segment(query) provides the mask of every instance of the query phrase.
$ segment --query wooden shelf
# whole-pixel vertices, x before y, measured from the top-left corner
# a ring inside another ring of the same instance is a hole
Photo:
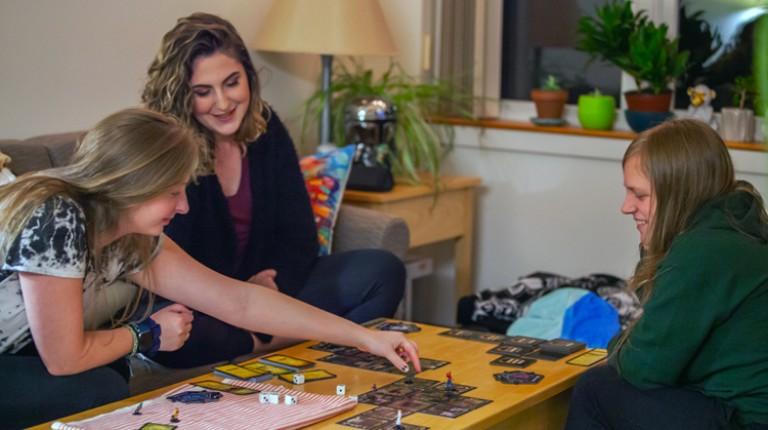
[[[432,117],[431,122],[439,124],[489,128],[524,131],[530,132],[563,134],[581,136],[633,140],[638,135],[631,131],[621,131],[613,130],[609,131],[595,130],[589,130],[573,126],[562,126],[558,127],[550,126],[538,126],[529,122],[506,120],[491,118],[470,119],[451,117]],[[742,142],[726,141],[726,145],[732,149],[756,151],[767,151],[768,149],[765,144],[758,142]]]

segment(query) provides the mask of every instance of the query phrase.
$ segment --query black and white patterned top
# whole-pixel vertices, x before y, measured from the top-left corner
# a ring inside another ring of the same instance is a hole
[[[32,339],[24,305],[18,272],[26,272],[59,277],[84,279],[84,291],[93,288],[97,291],[108,286],[116,281],[136,272],[140,269],[140,261],[136,255],[119,255],[112,247],[105,248],[102,269],[96,270],[88,252],[85,214],[80,205],[70,198],[63,196],[56,196],[49,199],[36,209],[25,226],[10,247],[0,272],[0,353],[15,353],[30,343]],[[160,243],[158,239],[153,256],[159,251]]]

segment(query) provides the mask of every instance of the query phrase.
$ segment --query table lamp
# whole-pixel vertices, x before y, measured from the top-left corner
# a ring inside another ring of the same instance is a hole
[[[258,50],[284,52],[320,54],[322,62],[322,88],[325,94],[320,126],[320,145],[330,144],[331,126],[330,90],[333,55],[395,55],[397,50],[389,31],[378,0],[275,0],[265,18],[253,46]]]

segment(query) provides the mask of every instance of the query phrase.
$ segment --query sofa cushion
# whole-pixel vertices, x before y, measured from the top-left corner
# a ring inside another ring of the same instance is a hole
[[[14,174],[19,175],[29,172],[64,165],[68,163],[77,141],[83,136],[84,132],[74,132],[43,135],[23,140],[0,140],[0,151],[11,157],[10,169]]]
[[[300,166],[309,196],[318,232],[319,255],[323,256],[331,254],[333,231],[352,162],[355,148],[352,144],[342,148],[338,148],[304,157],[300,160]]]

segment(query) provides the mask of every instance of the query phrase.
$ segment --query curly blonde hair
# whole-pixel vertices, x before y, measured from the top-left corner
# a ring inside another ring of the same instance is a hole
[[[195,119],[193,113],[193,94],[189,84],[192,74],[193,63],[198,58],[212,55],[218,52],[224,53],[239,61],[245,69],[251,96],[249,106],[242,123],[235,136],[238,143],[245,149],[245,144],[254,140],[265,131],[269,109],[260,96],[260,87],[257,73],[242,39],[230,22],[215,15],[198,12],[179,19],[175,27],[164,35],[160,49],[148,70],[148,77],[141,99],[149,108],[177,117],[184,123],[192,127],[205,137],[208,146],[202,149],[203,170],[212,171],[212,149],[215,142],[213,133]]]

